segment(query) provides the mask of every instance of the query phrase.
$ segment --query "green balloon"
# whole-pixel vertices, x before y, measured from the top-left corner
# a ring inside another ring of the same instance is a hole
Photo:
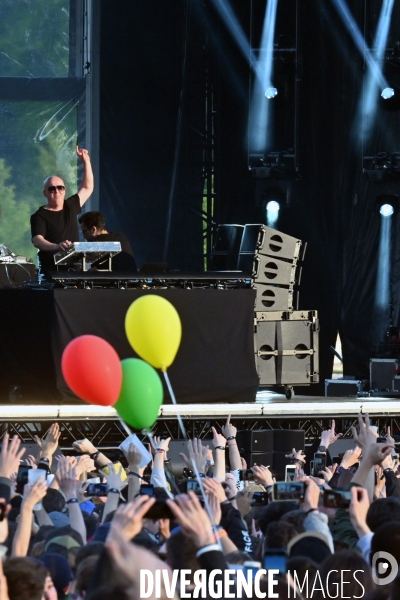
[[[151,427],[157,419],[160,407],[163,400],[163,388],[161,380],[156,370],[146,362],[140,359],[132,358],[121,360],[122,371],[123,375],[121,392],[119,398],[114,407],[121,418],[127,423],[136,429],[147,429]]]

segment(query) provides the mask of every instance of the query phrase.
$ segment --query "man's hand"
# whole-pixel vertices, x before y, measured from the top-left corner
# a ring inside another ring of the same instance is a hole
[[[362,450],[369,445],[375,443],[378,436],[374,430],[370,429],[370,421],[369,416],[366,412],[365,417],[365,423],[363,419],[363,416],[360,412],[358,415],[359,429],[359,433],[357,433],[356,428],[352,425],[351,429],[354,439],[357,445],[361,447]]]
[[[329,482],[333,476],[334,472],[330,468],[326,466],[324,469],[319,472],[322,476],[324,481],[327,483],[329,483]]]
[[[77,156],[80,158],[83,163],[91,162],[90,161],[90,157],[87,149],[81,148],[80,149],[77,145],[76,150]]]
[[[362,451],[360,446],[357,446],[353,448],[346,451],[343,456],[342,461],[340,466],[344,468],[344,469],[348,469],[359,461],[361,454]]]
[[[318,506],[320,494],[320,490],[317,484],[311,479],[305,479],[304,482],[306,487],[305,490],[305,495],[303,505],[303,510],[307,511],[311,509],[317,509],[318,511]]]
[[[349,509],[350,518],[351,522],[359,537],[360,538],[370,531],[366,523],[366,518],[370,504],[367,490],[360,487],[351,487],[351,501]]]
[[[225,449],[227,441],[223,435],[218,433],[214,427],[212,427],[213,436],[213,440],[212,442],[215,449],[218,446],[223,446]]]
[[[221,430],[225,438],[228,439],[228,437],[236,437],[237,432],[237,428],[230,422],[231,416],[230,414],[227,418],[226,424],[222,426]]]
[[[128,470],[133,472],[138,473],[140,466],[141,458],[141,454],[134,444],[130,443],[128,450],[124,453],[128,463]]]
[[[81,474],[88,472],[90,472],[95,471],[95,467],[94,460],[89,457],[87,454],[77,457],[77,461],[76,466],[75,466],[78,478],[79,478]]]
[[[9,444],[9,435],[7,432],[3,438],[0,457],[0,477],[11,478],[12,475],[17,472],[20,464],[20,461],[25,452],[25,448],[20,448],[21,440],[15,435]]]
[[[84,439],[75,441],[72,445],[75,450],[83,454],[93,454],[97,452],[97,448],[87,439],[86,438]]]
[[[329,445],[337,441],[343,435],[342,433],[336,434],[335,431],[335,420],[332,420],[332,424],[330,429],[328,430],[324,430],[321,435],[321,441],[320,445],[326,447],[327,449]]]
[[[124,488],[128,484],[127,480],[122,480],[123,469],[121,468],[117,474],[114,463],[111,463],[108,465],[109,473],[107,476],[103,471],[99,471],[106,479],[108,485],[110,489],[113,488],[120,490]]]
[[[84,482],[79,482],[78,481],[76,491],[77,489],[77,497],[79,501],[79,503],[83,503],[84,502],[92,499],[92,497],[90,496],[85,495],[85,493],[90,483],[89,481],[82,481]]]
[[[119,540],[122,536],[123,540],[129,541],[138,534],[139,534],[143,526],[143,518],[150,508],[155,502],[156,498],[150,498],[144,494],[136,497],[133,501],[122,505],[118,508],[112,520],[109,534],[107,538],[107,542],[113,539]]]
[[[390,426],[387,426],[386,441],[394,447],[395,447],[395,440],[391,435],[391,430]]]
[[[165,439],[161,439],[161,437],[155,436],[153,437],[154,445],[154,450],[164,450],[164,455],[166,456],[169,449],[169,444],[171,440],[171,436]]]
[[[59,463],[59,467],[55,477],[58,483],[60,489],[63,493],[67,501],[68,500],[77,497],[77,475],[76,468],[67,461],[62,461],[64,462]]]
[[[27,484],[24,487],[24,497],[22,503],[22,508],[26,508],[31,511],[33,511],[34,506],[40,502],[45,496],[47,492],[47,483],[44,477],[40,477],[33,485]]]
[[[188,440],[187,444],[190,459],[183,452],[178,455],[183,459],[185,463],[190,469],[194,469],[194,462],[196,465],[199,473],[205,474],[205,467],[208,449],[208,446],[203,446],[200,439],[195,438],[192,440]]]
[[[369,445],[363,449],[363,457],[362,462],[370,466],[371,467],[378,464],[381,464],[385,458],[391,454],[393,447],[386,443],[374,443]]]
[[[251,508],[251,503],[253,496],[254,492],[252,491],[243,490],[239,492],[238,491],[236,503],[237,502],[238,509],[240,513],[242,518],[243,518],[250,512]]]
[[[290,458],[295,460],[303,464],[307,463],[306,462],[306,456],[303,450],[298,451],[294,448],[293,448],[291,453],[284,456],[287,458]]]
[[[258,483],[266,487],[272,486],[274,482],[271,471],[266,467],[261,465],[259,466],[254,466],[250,469],[254,472],[254,480]]]
[[[205,492],[214,494],[217,499],[219,503],[221,503],[227,500],[227,497],[224,489],[221,483],[212,478],[202,480],[204,488],[207,491]]]
[[[218,497],[214,490],[208,488],[207,493],[207,497],[212,517],[212,525],[219,525],[221,520],[222,514],[220,502]]]
[[[197,548],[200,548],[215,543],[215,538],[210,520],[206,512],[202,507],[197,496],[192,491],[187,495],[185,494],[177,495],[174,501],[170,500],[166,501],[175,517],[175,519],[182,528],[183,532],[193,541]]]
[[[66,240],[64,241],[59,243],[58,246],[59,250],[64,251],[65,251],[71,246],[72,242],[68,240]]]
[[[40,438],[37,436],[34,438],[40,449],[40,458],[46,457],[51,460],[58,447],[59,439],[61,435],[60,428],[58,423],[52,424],[47,432],[43,438]]]

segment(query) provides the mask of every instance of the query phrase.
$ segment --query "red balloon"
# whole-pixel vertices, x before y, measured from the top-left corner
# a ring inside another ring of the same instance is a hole
[[[122,370],[119,356],[113,347],[106,341],[98,336],[90,335],[84,335],[74,339],[68,344],[63,353],[61,366],[63,375],[68,385],[77,396],[89,403],[104,406],[110,406],[115,404],[119,397],[122,384]]]

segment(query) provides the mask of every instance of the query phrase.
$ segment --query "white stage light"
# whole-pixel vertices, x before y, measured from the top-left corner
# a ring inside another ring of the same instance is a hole
[[[380,214],[384,217],[388,217],[394,214],[394,207],[390,204],[383,204],[380,208]]]
[[[385,100],[392,99],[395,94],[394,88],[388,87],[382,90],[381,97]]]
[[[278,95],[278,91],[277,88],[273,87],[268,87],[265,93],[265,97],[268,99],[272,99],[274,98]]]

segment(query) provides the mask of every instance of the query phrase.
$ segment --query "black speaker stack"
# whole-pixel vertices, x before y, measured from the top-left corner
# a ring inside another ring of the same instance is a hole
[[[305,442],[305,434],[304,430],[297,430],[285,429],[274,430],[271,429],[267,430],[248,430],[238,431],[236,439],[240,453],[245,459],[249,468],[256,465],[263,465],[270,468],[277,480],[283,480],[285,475],[285,466],[290,463],[290,459],[286,458],[285,455],[291,453],[292,449],[300,450],[304,450]]]

